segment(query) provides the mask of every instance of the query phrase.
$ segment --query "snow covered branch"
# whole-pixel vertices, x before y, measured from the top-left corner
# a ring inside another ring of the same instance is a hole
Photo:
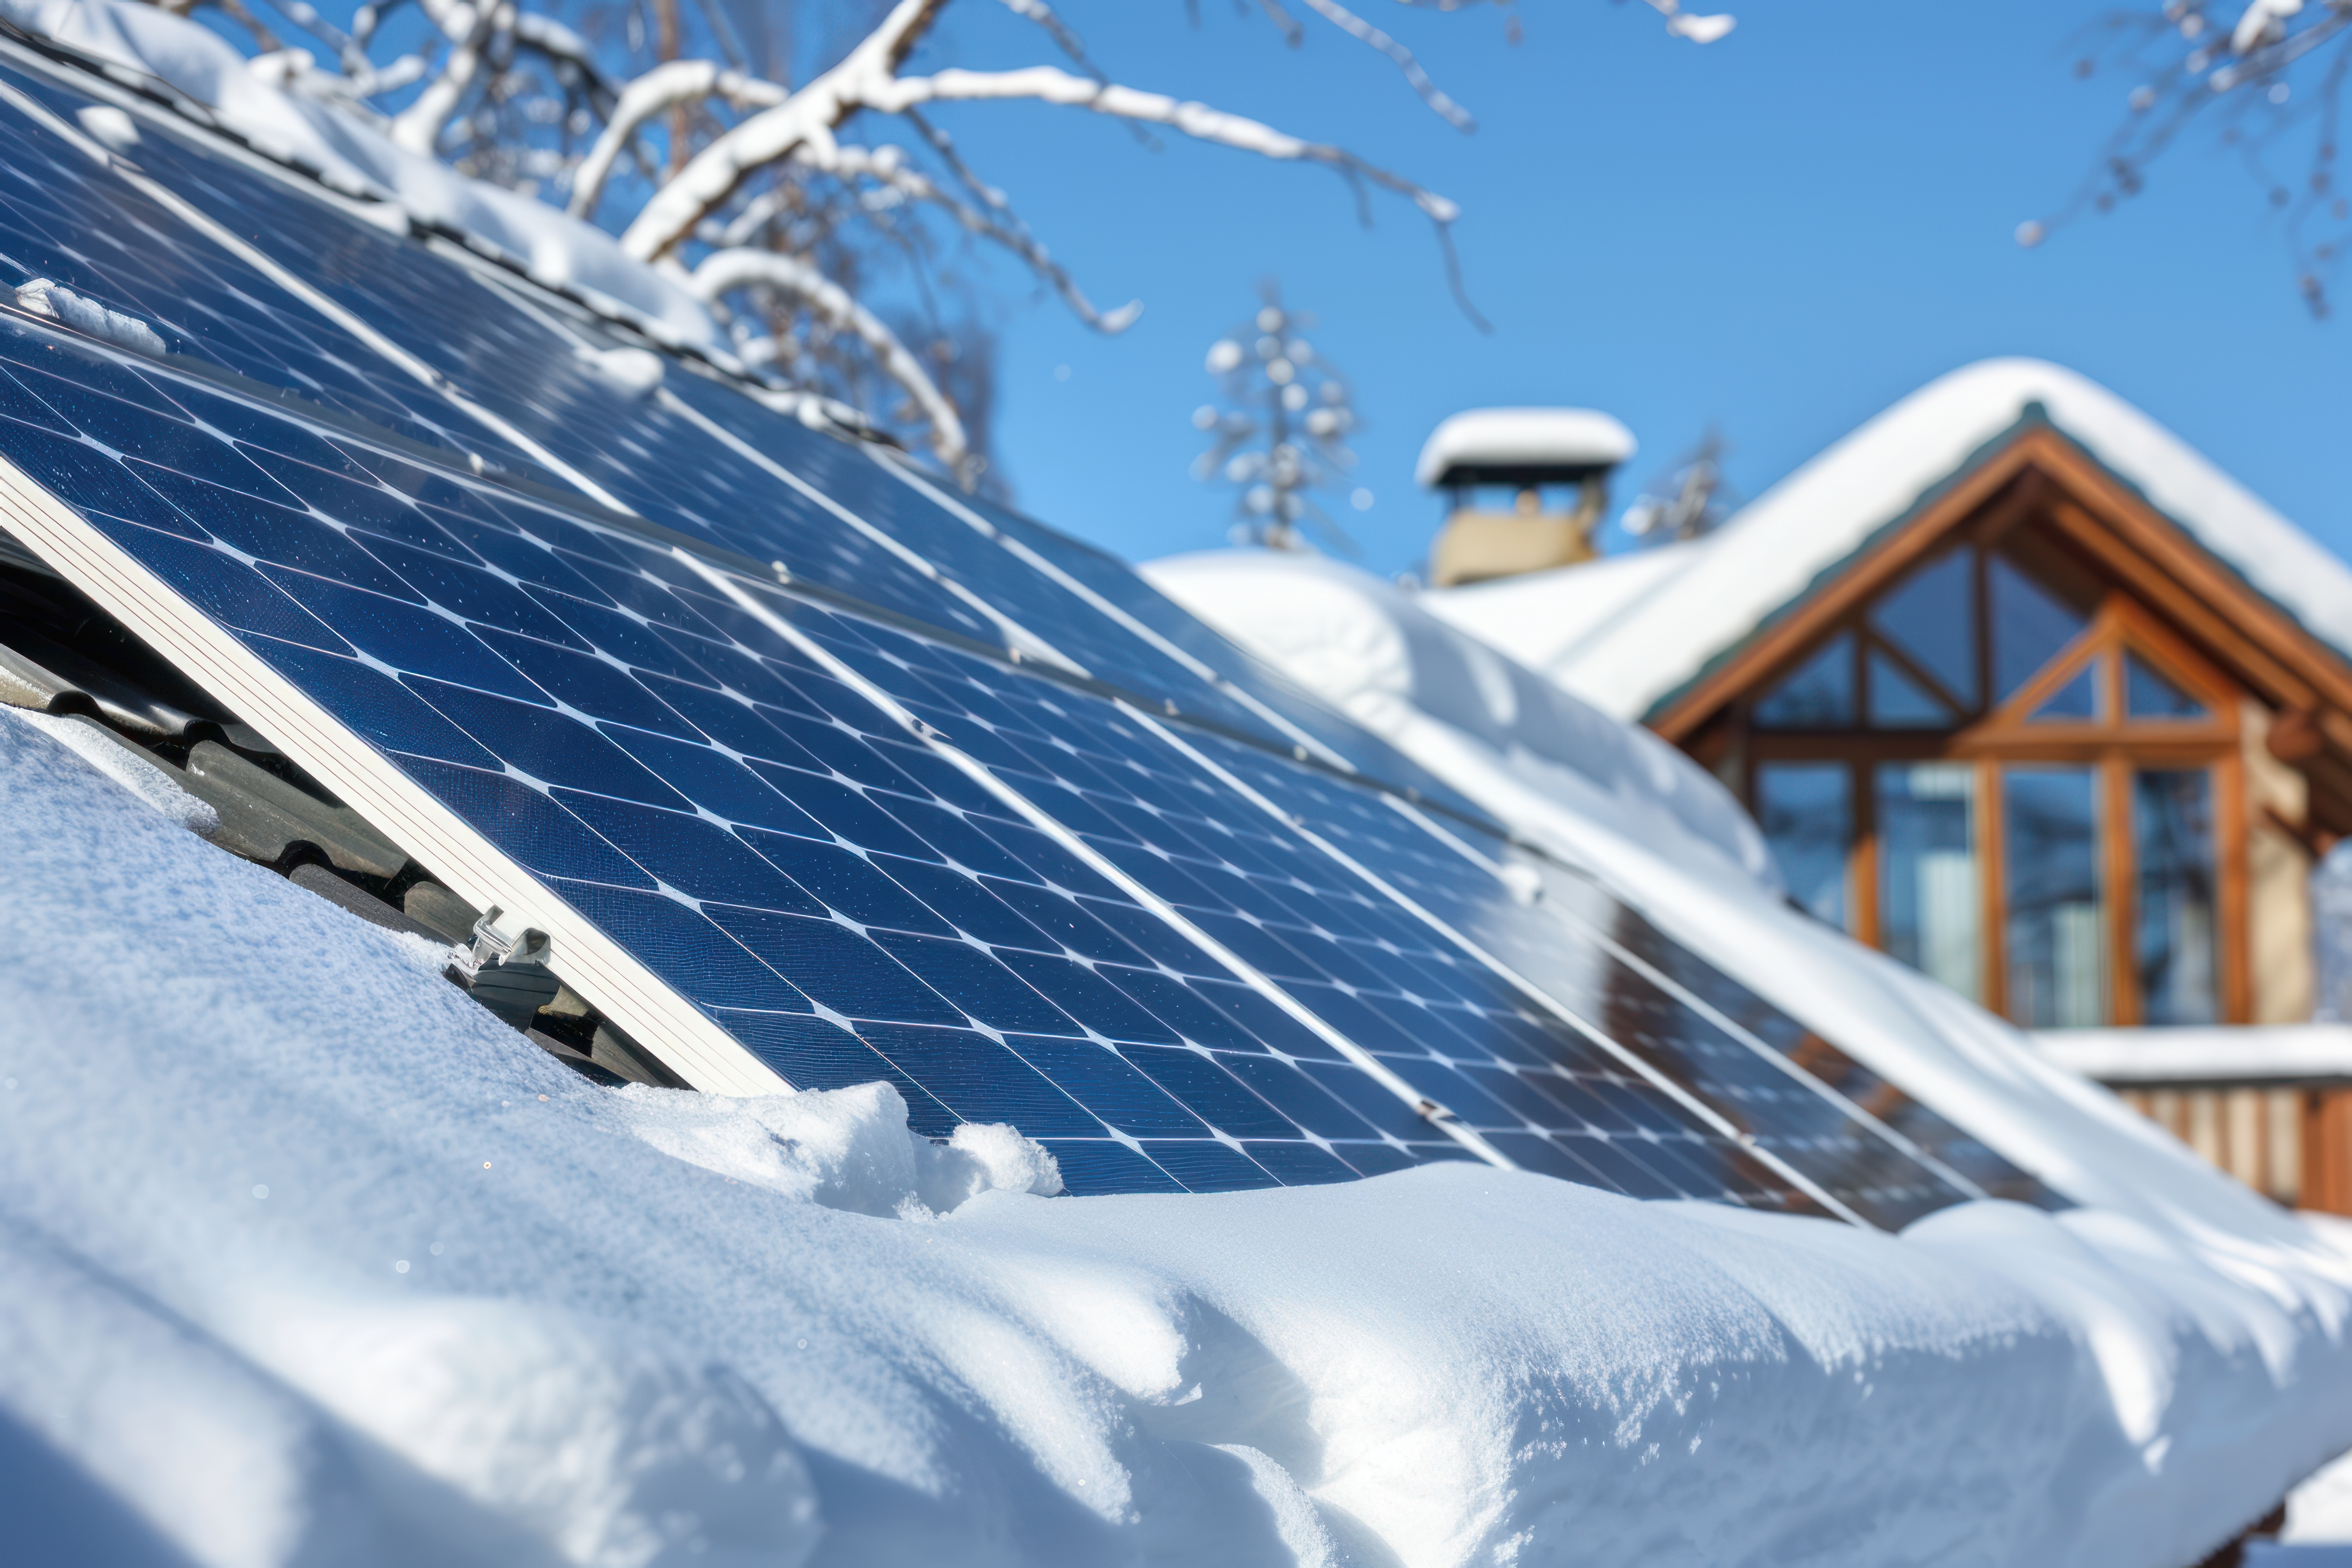
[[[706,59],[667,61],[635,79],[624,89],[599,139],[575,172],[572,194],[566,208],[575,216],[593,217],[612,170],[640,127],[670,109],[718,96],[740,106],[772,107],[784,103],[790,96],[785,89]]]
[[[1671,35],[1702,45],[1716,41],[1732,31],[1737,19],[1729,15],[1694,15],[1683,10],[1679,0],[1645,0],[1649,5],[1664,17],[1667,30]]]
[[[497,31],[512,27],[516,9],[509,0],[478,6],[456,0],[419,0],[426,13],[454,46],[446,61],[413,103],[393,119],[391,135],[395,143],[412,152],[430,155],[436,151],[442,132],[476,79],[485,49]]]
[[[930,113],[938,104],[1027,101],[1101,115],[1156,148],[1163,132],[1278,162],[1322,164],[1348,180],[1366,216],[1374,187],[1409,200],[1436,226],[1450,282],[1474,321],[1448,232],[1459,211],[1447,198],[1348,150],[1221,107],[1117,81],[1097,66],[1060,0],[994,0],[1055,62],[973,70],[944,59],[910,68],[918,47],[940,48],[937,25],[955,0],[363,0],[339,28],[309,0],[270,2],[333,56],[333,65],[276,45],[239,0],[152,0],[181,14],[207,5],[247,26],[261,47],[255,77],[361,119],[404,148],[562,207],[584,222],[624,206],[618,247],[625,258],[692,278],[706,301],[744,289],[773,329],[795,384],[852,399],[879,374],[905,392],[905,408],[951,467],[979,473],[987,429],[989,335],[969,310],[970,277],[942,259],[957,240],[1005,248],[1092,328],[1115,334],[1138,318],[1139,302],[1099,310],[992,184],[968,164]],[[1367,18],[1364,0],[1257,0],[1293,43],[1319,20],[1381,56],[1431,110],[1462,131],[1475,122],[1401,38]],[[806,81],[790,82],[793,19],[820,8],[859,16],[848,49]],[[1689,16],[1677,0],[1644,0],[1677,36],[1705,43],[1730,28],[1730,17]],[[848,133],[859,115],[898,115],[920,140]],[[901,343],[884,320],[912,295],[930,324]],[[1480,0],[1402,0],[1402,7],[1448,12]],[[816,327],[812,353],[799,353],[795,319]],[[942,324],[941,301],[966,307],[953,331]]]
[[[621,237],[624,250],[639,259],[653,260],[667,255],[731,196],[748,173],[792,155],[803,142],[829,151],[834,130],[869,101],[870,95],[888,85],[918,39],[933,25],[948,0],[901,0],[883,21],[837,64],[785,100],[722,134],[698,153],[650,199]]]
[[[873,353],[882,369],[906,394],[930,428],[932,448],[944,465],[961,475],[968,468],[971,456],[961,418],[915,356],[878,318],[807,261],[772,251],[738,247],[717,252],[704,259],[691,273],[690,286],[699,299],[714,303],[736,289],[764,286],[790,295],[831,329],[855,336]]]
[[[1441,226],[1454,221],[1460,212],[1453,202],[1334,146],[1305,141],[1249,119],[1210,107],[1042,66],[992,72],[950,68],[929,76],[900,77],[874,70],[856,55],[784,102],[718,138],[649,201],[621,238],[625,250],[646,260],[666,255],[729,197],[751,171],[795,153],[804,143],[829,154],[835,129],[861,108],[898,114],[935,102],[1025,100],[1076,108],[1129,121],[1166,126],[1185,135],[1272,159],[1321,163],[1407,197]]]

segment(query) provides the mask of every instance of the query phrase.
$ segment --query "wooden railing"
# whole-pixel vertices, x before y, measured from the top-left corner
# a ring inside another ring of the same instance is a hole
[[[2126,1103],[2175,1133],[2196,1152],[2255,1190],[2287,1206],[2352,1215],[2352,1025],[2303,1025],[2180,1029],[2111,1029],[2045,1032],[2036,1037],[2053,1059],[2112,1088]]]

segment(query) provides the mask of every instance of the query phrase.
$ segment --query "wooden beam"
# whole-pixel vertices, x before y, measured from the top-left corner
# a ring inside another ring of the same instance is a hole
[[[2248,584],[2173,521],[2117,483],[2072,443],[2051,430],[2033,430],[2021,435],[2017,443],[2055,479],[2078,510],[2094,515],[2112,534],[2127,541],[2147,567],[2155,567],[2203,601],[2198,619],[2220,621],[2231,643],[2255,654],[2245,673],[2264,668],[2283,685],[2310,686],[2338,707],[2352,707],[2352,666]],[[2274,706],[2299,706],[2284,689],[2271,694]],[[2225,644],[2218,639],[2208,642],[2220,652]]]
[[[1867,548],[1863,559],[1820,592],[1796,614],[1762,631],[1652,722],[1653,730],[1676,744],[1734,698],[1760,685],[1768,674],[1797,657],[1830,626],[1859,607],[1945,542],[1946,536],[1998,501],[2003,503],[1979,525],[2003,519],[2015,521],[2029,514],[2035,498],[2027,494],[2005,498],[2001,494],[2029,468],[2031,453],[2016,442],[1961,480],[1906,528]]]

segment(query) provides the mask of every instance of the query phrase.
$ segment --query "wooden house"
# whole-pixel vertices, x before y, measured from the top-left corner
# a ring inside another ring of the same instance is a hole
[[[1426,595],[1430,607],[1619,717],[1640,720],[1699,759],[1748,802],[1773,846],[1793,900],[2042,1037],[2048,1050],[2093,1069],[2252,1185],[2309,1206],[2352,1211],[2352,1030],[2305,1028],[2319,1001],[2310,886],[2314,867],[2352,820],[2352,570],[2169,433],[2094,383],[2046,363],[2008,359],[1966,367],[1915,393],[1847,437],[1705,537]]]

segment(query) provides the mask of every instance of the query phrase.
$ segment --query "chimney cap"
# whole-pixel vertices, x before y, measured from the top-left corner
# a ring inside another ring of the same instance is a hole
[[[1415,481],[1425,489],[1483,484],[1528,485],[1571,482],[1608,470],[1633,456],[1638,444],[1625,426],[1609,415],[1586,408],[1521,408],[1471,409],[1444,419],[1431,435],[1416,464]]]

